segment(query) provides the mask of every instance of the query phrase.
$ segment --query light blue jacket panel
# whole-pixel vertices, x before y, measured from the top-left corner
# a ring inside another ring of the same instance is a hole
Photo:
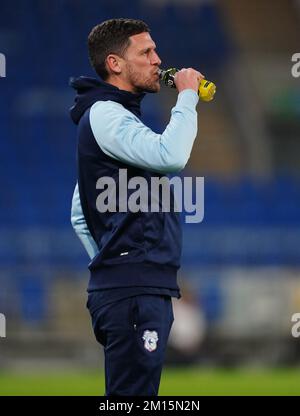
[[[197,117],[196,106],[199,98],[195,90],[187,89],[178,94],[177,102],[171,113],[171,118],[166,128],[162,134],[158,134],[154,132],[148,127],[143,124],[136,116],[126,109],[121,104],[111,101],[98,101],[91,107],[90,114],[90,123],[93,134],[97,142],[104,153],[113,158],[134,166],[149,170],[167,174],[168,173],[177,172],[183,169],[188,161],[197,132]]]

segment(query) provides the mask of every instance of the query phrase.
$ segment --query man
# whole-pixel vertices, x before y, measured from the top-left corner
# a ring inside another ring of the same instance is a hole
[[[117,210],[99,210],[97,200],[101,192],[98,180],[105,177],[120,181],[119,171],[127,169],[126,183],[119,184],[127,188],[130,179],[142,176],[150,185],[151,179],[182,170],[188,161],[197,131],[197,114],[195,108],[198,101],[198,87],[203,75],[192,69],[183,69],[176,74],[175,81],[179,94],[168,125],[162,134],[156,134],[141,122],[140,103],[146,92],[154,93],[160,90],[158,71],[161,61],[156,51],[156,46],[149,33],[149,28],[144,22],[130,19],[112,19],[94,27],[88,38],[89,57],[99,79],[83,77],[73,80],[71,85],[77,90],[75,103],[71,110],[71,117],[78,126],[78,183],[75,188],[72,204],[72,225],[91,257],[88,304],[96,339],[104,346],[106,395],[157,395],[158,391],[166,346],[173,319],[171,297],[180,297],[176,276],[180,265],[181,243],[181,232],[178,213],[174,212],[173,194],[171,212],[124,211],[121,207],[124,201],[117,200]],[[128,199],[133,191],[128,189]],[[120,191],[116,196],[121,198]]]

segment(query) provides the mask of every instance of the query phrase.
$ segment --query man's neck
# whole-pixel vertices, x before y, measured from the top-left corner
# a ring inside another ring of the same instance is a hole
[[[136,93],[137,93],[132,85],[120,78],[114,75],[112,75],[108,77],[105,82],[109,83],[109,84],[113,85],[121,90],[127,91],[135,94]]]

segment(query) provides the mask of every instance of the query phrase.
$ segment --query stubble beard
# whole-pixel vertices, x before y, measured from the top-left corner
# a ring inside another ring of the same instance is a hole
[[[136,92],[138,93],[142,92],[155,93],[159,91],[160,89],[160,85],[159,81],[149,77],[145,77],[143,73],[135,71],[131,66],[131,65],[127,63],[127,74],[130,82],[134,87]]]

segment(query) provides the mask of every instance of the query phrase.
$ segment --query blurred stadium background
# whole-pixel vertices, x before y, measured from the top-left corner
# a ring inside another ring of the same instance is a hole
[[[76,177],[76,130],[67,113],[75,95],[68,86],[69,76],[92,75],[87,56],[86,37],[95,24],[112,17],[141,18],[149,24],[164,67],[195,67],[217,84],[215,101],[199,104],[199,134],[184,175],[205,176],[205,218],[201,224],[184,224],[183,264],[180,275],[184,298],[174,305],[176,322],[173,328],[161,392],[165,394],[248,394],[262,392],[269,394],[300,394],[300,339],[291,336],[291,315],[300,311],[300,80],[291,75],[291,56],[300,50],[300,2],[295,0],[133,0],[126,2],[119,0],[38,0],[3,0],[0,6],[0,50],[7,58],[7,77],[0,79],[0,172],[1,195],[0,200],[0,310],[7,318],[7,338],[0,338],[0,394],[102,394],[102,353],[93,336],[86,304],[87,268],[88,258],[70,226],[70,204]],[[143,104],[144,122],[158,132],[163,130],[176,99],[175,91],[163,87],[158,96],[147,96]],[[71,378],[55,377],[55,370],[60,374],[71,372]],[[174,385],[174,371],[178,376],[178,386]],[[36,373],[43,374],[43,382],[37,377]],[[78,381],[76,389],[70,379]]]

